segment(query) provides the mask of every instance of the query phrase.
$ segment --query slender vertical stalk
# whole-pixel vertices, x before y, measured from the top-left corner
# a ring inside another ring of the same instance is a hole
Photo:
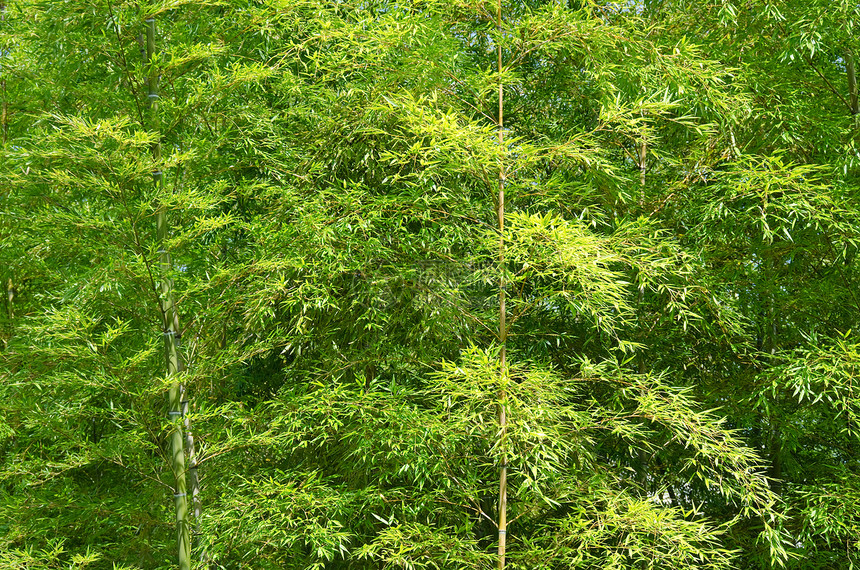
[[[642,136],[640,144],[638,160],[640,193],[639,204],[640,208],[644,207],[646,195],[647,152],[648,153],[647,133],[646,126],[644,122],[644,113],[642,113],[643,124],[642,131]],[[641,313],[643,309],[645,292],[644,284],[640,283],[637,295],[637,312],[640,328],[642,327],[642,317]],[[644,374],[646,369],[643,351],[639,350],[637,354],[638,370],[639,374]]]
[[[5,70],[2,66],[2,62],[0,62],[0,88],[0,97],[2,97],[2,111],[0,111],[0,128],[2,128],[2,142],[5,147],[8,139],[8,112],[7,91]],[[6,2],[0,2],[0,25],[5,25],[6,9]],[[5,45],[0,45],[0,58],[5,59],[6,53],[6,49]]]
[[[195,538],[195,545],[199,547],[200,529],[200,520],[202,512],[202,505],[199,485],[198,464],[198,460],[194,438],[188,413],[189,403],[184,385],[182,385],[182,410],[181,408],[185,433],[185,448],[187,452],[189,461],[188,468],[188,486],[191,491],[191,502],[192,514],[194,522]],[[205,552],[201,552],[201,560],[206,558]]]
[[[188,517],[185,452],[181,418],[183,414],[182,395],[183,391],[179,381],[180,364],[178,330],[178,316],[173,298],[173,283],[170,277],[171,261],[166,245],[169,233],[167,213],[159,204],[156,218],[159,261],[161,276],[160,285],[161,310],[163,318],[163,334],[167,377],[171,380],[168,398],[168,419],[171,424],[170,443],[170,460],[176,483],[174,496],[177,528],[178,563],[180,570],[190,570],[190,529]],[[154,132],[159,132],[158,100],[159,96],[158,73],[152,68],[147,79],[148,104],[150,127]],[[155,52],[155,20],[151,17],[146,19],[146,62],[151,63]],[[159,190],[163,189],[163,175],[160,169],[161,157],[161,143],[157,142],[152,145],[152,157],[157,169],[153,173],[153,182]]]
[[[860,106],[858,106],[858,89],[855,69],[855,65],[853,53],[850,51],[846,51],[845,57],[849,95],[849,105],[852,115],[857,115],[860,110]]]
[[[647,156],[648,150],[647,137],[643,127],[642,139],[640,144],[639,155],[640,187],[640,196],[639,203],[640,207],[644,207],[645,197],[646,172],[647,170]]]
[[[768,421],[770,425],[769,446],[771,465],[770,472],[773,482],[773,489],[778,493],[782,487],[782,437],[778,413],[780,402],[780,394],[778,390],[774,393],[773,405],[768,414]],[[775,356],[778,348],[778,334],[775,307],[776,302],[775,295],[771,294],[768,300],[767,312],[768,322],[767,343],[766,347],[771,356]],[[776,271],[776,261],[772,265],[772,271]]]
[[[506,175],[504,158],[499,163],[498,186],[498,219],[499,241],[498,250],[499,276],[499,335],[500,347],[499,360],[501,377],[499,399],[499,432],[501,452],[501,463],[499,469],[498,555],[498,569],[505,570],[507,526],[507,464],[506,441],[507,432],[506,393],[507,368],[506,357],[507,328],[506,323],[506,287],[504,227],[505,223],[505,189]],[[497,27],[499,34],[497,45],[498,95],[498,140],[501,156],[504,157],[504,108],[502,73],[502,48],[501,44],[502,18],[501,0],[497,1]]]
[[[7,288],[6,294],[8,317],[13,320],[14,316],[14,309],[15,289],[13,280],[10,276],[7,281],[6,290]]]
[[[191,493],[191,505],[195,531],[195,545],[200,536],[200,520],[202,508],[199,485],[198,460],[189,414],[189,402],[186,388],[184,384],[180,382],[181,402],[181,413],[183,421],[185,446],[188,460],[187,477],[187,483]],[[185,368],[181,355],[181,332],[178,309],[173,303],[173,321],[177,350],[180,355],[180,359],[178,363],[178,369],[181,374]],[[201,559],[205,559],[205,553],[201,552]]]
[[[648,150],[647,139],[647,134],[643,123],[642,139],[639,150],[639,168],[640,176],[639,180],[640,188],[640,193],[639,204],[640,208],[644,208],[646,196],[646,182],[647,154]],[[637,476],[637,481],[642,489],[647,492],[648,482],[647,472],[648,468],[648,458],[645,449],[640,448],[638,452],[639,460],[639,470]],[[637,294],[637,317],[640,329],[643,330],[643,322],[642,313],[644,305],[644,299],[645,291],[644,284],[640,282]],[[643,376],[646,371],[646,367],[644,351],[640,348],[636,354],[636,358],[638,366],[638,373]],[[644,112],[642,116],[644,123]]]

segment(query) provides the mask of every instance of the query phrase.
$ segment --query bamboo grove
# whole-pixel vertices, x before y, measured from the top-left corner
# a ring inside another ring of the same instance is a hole
[[[598,1],[584,0],[166,0],[158,2],[0,1],[0,88],[3,132],[0,181],[0,569],[569,569],[825,569],[854,567],[860,542],[860,400],[855,385],[860,370],[858,94],[855,65],[860,7],[841,0]]]

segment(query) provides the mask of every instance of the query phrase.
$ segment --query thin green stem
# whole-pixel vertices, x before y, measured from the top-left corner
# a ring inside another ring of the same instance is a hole
[[[2,126],[2,141],[4,148],[8,140],[8,113],[7,90],[5,73],[0,79],[0,92],[2,92],[2,117],[0,117],[0,126]],[[0,2],[0,22],[5,26],[6,14],[6,2]],[[4,46],[0,46],[0,52],[5,56],[6,51]]]
[[[497,1],[497,28],[499,35],[497,42],[498,102],[498,117],[497,130],[500,155],[498,182],[498,223],[499,237],[498,252],[499,274],[499,333],[500,351],[499,355],[500,373],[499,410],[499,431],[501,455],[501,462],[499,470],[498,556],[498,569],[505,570],[507,528],[507,454],[505,450],[507,431],[506,390],[505,386],[507,374],[506,351],[507,336],[506,311],[505,239],[504,235],[505,223],[505,189],[506,175],[504,158],[504,88],[502,78],[503,65],[501,40],[502,24],[502,11],[501,0]]]

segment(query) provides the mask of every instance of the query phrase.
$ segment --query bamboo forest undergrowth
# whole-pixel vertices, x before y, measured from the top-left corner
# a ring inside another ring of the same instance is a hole
[[[160,1],[0,0],[0,284],[0,570],[103,569],[489,570],[846,569],[857,567],[860,544],[860,124],[855,54],[860,52],[860,5],[842,0],[629,0],[164,0]]]

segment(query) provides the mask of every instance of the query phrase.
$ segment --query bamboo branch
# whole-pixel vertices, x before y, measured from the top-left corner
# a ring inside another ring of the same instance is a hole
[[[825,83],[832,92],[851,110],[851,105],[833,84],[823,74],[815,65],[812,59],[808,57],[805,57],[806,62],[809,64],[816,73]]]
[[[136,88],[132,78],[122,45],[122,44],[118,22],[113,12],[112,4],[109,0],[107,4],[109,15],[114,25],[114,29],[117,40],[117,45],[123,68],[129,88],[133,90]],[[133,93],[135,105],[139,120],[142,125],[145,123],[142,110],[136,93]],[[150,61],[147,56],[147,61]]]

